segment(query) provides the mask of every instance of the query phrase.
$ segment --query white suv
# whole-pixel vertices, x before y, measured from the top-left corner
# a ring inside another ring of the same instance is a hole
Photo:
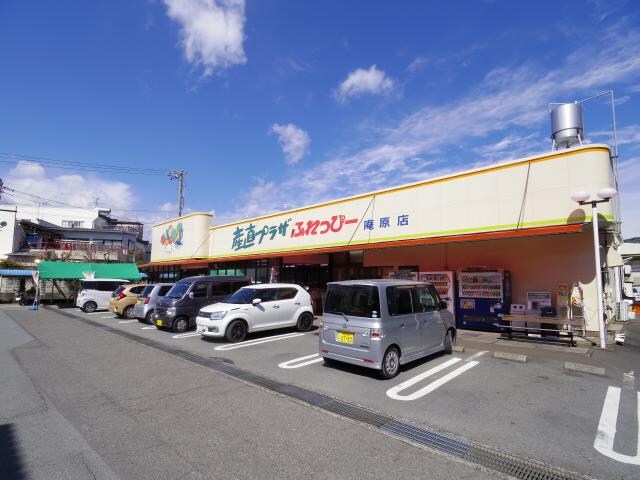
[[[197,332],[206,337],[224,337],[231,342],[238,342],[243,341],[248,333],[265,330],[295,326],[301,331],[309,331],[313,325],[314,318],[310,294],[300,286],[293,284],[263,284],[242,287],[222,302],[206,306],[199,311],[196,321],[197,325]]]

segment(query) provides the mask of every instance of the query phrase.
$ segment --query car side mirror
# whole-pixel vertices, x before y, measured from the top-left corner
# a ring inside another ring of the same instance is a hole
[[[439,308],[440,310],[444,310],[448,308],[448,306],[446,302],[441,300],[439,304]]]
[[[188,295],[189,298],[192,299],[195,297],[194,293],[192,292],[191,291]]]
[[[254,306],[259,304],[261,303],[261,299],[260,298],[256,298],[252,300],[252,303]]]

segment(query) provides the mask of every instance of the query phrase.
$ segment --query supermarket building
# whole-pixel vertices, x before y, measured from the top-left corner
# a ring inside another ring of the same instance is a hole
[[[414,272],[458,272],[450,276],[452,307],[458,312],[480,307],[483,296],[494,299],[487,307],[492,314],[507,302],[524,305],[529,309],[538,307],[532,300],[540,296],[559,310],[566,304],[567,286],[579,285],[587,331],[598,332],[594,248],[590,206],[581,206],[570,198],[574,191],[596,192],[615,185],[613,159],[609,145],[592,144],[555,151],[333,201],[222,225],[214,225],[211,214],[194,213],[153,225],[151,262],[143,266],[152,281],[171,280],[199,274],[247,275],[256,283],[276,281],[297,283],[308,287],[317,298],[328,281],[410,275]],[[599,205],[600,240],[606,317],[610,321],[615,318],[616,303],[620,301],[622,261],[617,251],[620,243],[617,199]],[[477,303],[461,298],[462,289],[476,286]],[[481,272],[502,275],[502,287],[490,286],[491,278]],[[478,278],[467,278],[464,272],[480,272]],[[462,285],[462,278],[481,284]]]

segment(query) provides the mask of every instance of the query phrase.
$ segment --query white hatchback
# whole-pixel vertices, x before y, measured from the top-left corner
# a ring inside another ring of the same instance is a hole
[[[297,284],[261,284],[242,287],[222,302],[206,306],[199,311],[196,321],[197,325],[197,332],[206,337],[224,337],[231,342],[238,342],[243,341],[248,333],[266,330],[296,326],[299,331],[309,331],[313,325],[314,317],[310,294]]]

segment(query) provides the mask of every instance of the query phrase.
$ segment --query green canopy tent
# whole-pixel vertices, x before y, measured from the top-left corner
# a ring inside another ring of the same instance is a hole
[[[129,280],[140,280],[141,275],[137,267],[134,263],[93,263],[71,262],[42,261],[38,266],[39,275],[41,280],[78,280],[88,278],[107,278]]]

